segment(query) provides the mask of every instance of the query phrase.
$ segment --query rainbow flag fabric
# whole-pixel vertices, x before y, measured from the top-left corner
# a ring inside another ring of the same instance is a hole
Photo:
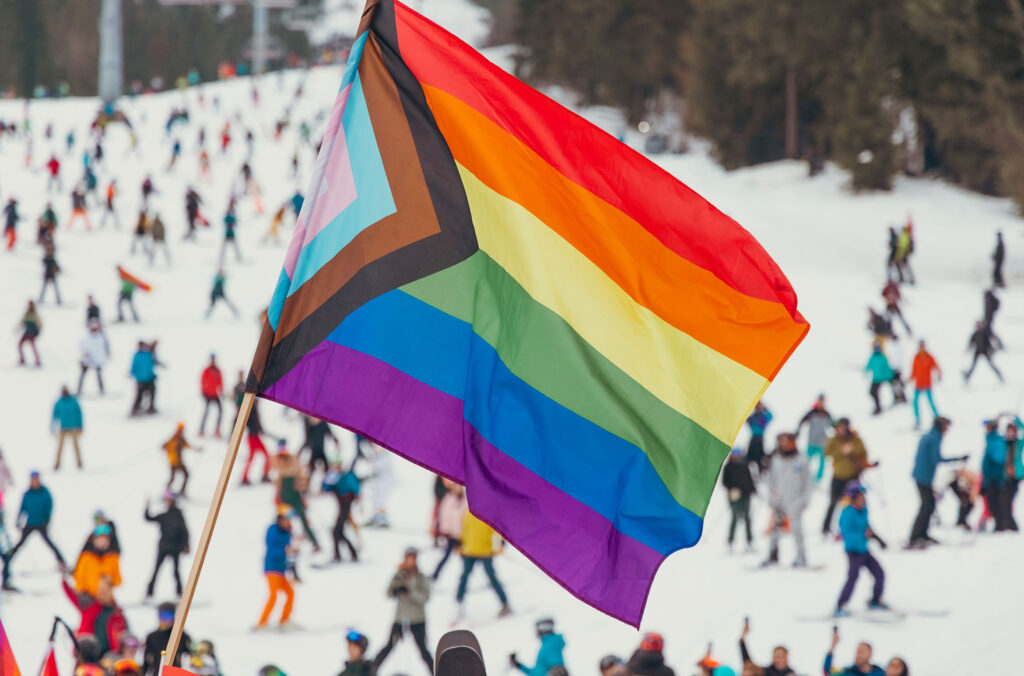
[[[747,414],[807,331],[793,288],[752,235],[665,171],[575,114],[507,74],[451,34],[394,0],[369,0],[348,62],[309,189],[268,313],[247,386],[259,395],[349,428],[438,473],[466,485],[470,509],[585,603],[637,626],[656,570],[667,555],[696,543],[719,470]]]
[[[20,676],[21,674],[15,659],[12,648],[5,631],[2,622],[0,622],[0,676]]]

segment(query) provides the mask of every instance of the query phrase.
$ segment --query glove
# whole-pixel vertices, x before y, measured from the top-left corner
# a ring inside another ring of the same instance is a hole
[[[961,461],[967,461],[969,458],[969,456],[965,454],[965,455],[960,456],[959,459]]]
[[[396,595],[404,594],[408,593],[408,587],[402,585],[398,587],[396,587],[394,591]]]
[[[523,665],[518,661],[516,653],[511,653],[509,656],[509,662],[511,666],[515,668],[519,668]]]

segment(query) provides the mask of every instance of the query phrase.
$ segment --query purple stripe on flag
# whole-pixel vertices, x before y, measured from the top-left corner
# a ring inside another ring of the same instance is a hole
[[[617,531],[609,520],[551,485],[487,442],[463,418],[463,402],[413,378],[382,361],[340,345],[324,342],[311,351],[290,371],[261,396],[293,407],[357,432],[419,464],[469,486],[467,493],[473,513],[496,528],[504,537],[578,598],[633,626],[638,626],[653,578],[664,557],[651,548]]]

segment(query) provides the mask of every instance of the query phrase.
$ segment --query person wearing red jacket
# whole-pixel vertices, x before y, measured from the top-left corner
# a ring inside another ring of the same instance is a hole
[[[933,372],[937,379],[941,381],[941,370],[933,356],[926,349],[925,342],[921,340],[913,361],[911,375],[915,388],[913,403],[913,411],[915,419],[915,429],[920,428],[919,399],[923,393],[926,397],[933,413],[933,418],[938,418],[939,414],[932,396],[932,384]]]
[[[65,579],[61,582],[65,593],[81,614],[81,621],[77,635],[93,635],[99,644],[101,656],[110,651],[119,652],[121,637],[128,632],[127,622],[121,609],[114,600],[112,582],[108,576],[103,576],[100,581],[96,597],[85,594],[78,595]]]
[[[217,416],[213,434],[217,438],[221,438],[222,408],[221,397],[223,393],[223,380],[221,371],[217,365],[215,355],[211,353],[209,363],[202,373],[201,380],[201,393],[205,401],[199,431],[199,437],[205,436],[205,428],[207,416],[212,405],[216,409]]]
[[[59,192],[63,190],[62,182],[60,176],[60,169],[61,165],[59,160],[55,156],[51,155],[51,157],[47,163],[46,166],[50,175],[47,186],[47,192],[51,192],[55,186]]]

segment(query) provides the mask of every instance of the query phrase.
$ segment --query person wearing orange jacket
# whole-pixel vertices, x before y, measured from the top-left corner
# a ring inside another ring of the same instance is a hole
[[[939,416],[932,394],[932,379],[934,374],[937,380],[941,380],[941,369],[932,355],[927,351],[924,340],[921,340],[912,365],[911,379],[915,387],[913,402],[913,410],[915,421],[915,429],[920,427],[919,401],[922,394],[926,396],[933,413],[933,419]]]
[[[163,444],[162,448],[166,451],[170,469],[170,476],[166,487],[170,490],[174,480],[180,472],[183,476],[183,480],[177,494],[184,497],[189,477],[189,473],[183,461],[183,450],[194,448],[184,437],[184,423],[179,421],[173,436]]]
[[[104,523],[95,526],[92,535],[79,557],[73,571],[73,577],[76,591],[97,599],[102,578],[108,578],[112,588],[121,585],[121,576],[119,562],[119,552],[112,547],[112,530],[110,525]]]
[[[214,438],[221,438],[222,408],[221,397],[223,393],[223,379],[222,374],[217,364],[215,355],[211,353],[209,363],[202,373],[201,378],[201,393],[204,399],[204,408],[199,430],[199,436],[204,437],[207,417],[211,406],[215,407],[217,415],[214,431]]]

